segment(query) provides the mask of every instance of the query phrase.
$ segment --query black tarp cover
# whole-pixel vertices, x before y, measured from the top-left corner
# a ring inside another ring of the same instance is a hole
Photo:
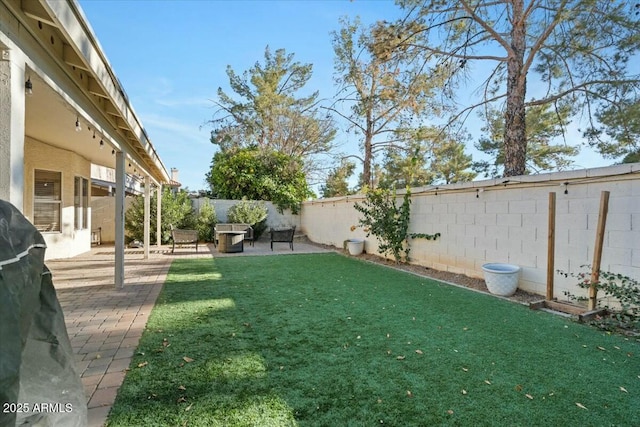
[[[87,407],[83,387],[74,365],[74,356],[67,332],[62,311],[54,289],[51,274],[43,262],[46,246],[42,236],[30,222],[10,203],[0,200],[0,403],[0,427],[11,426],[44,426],[85,427],[87,420]]]

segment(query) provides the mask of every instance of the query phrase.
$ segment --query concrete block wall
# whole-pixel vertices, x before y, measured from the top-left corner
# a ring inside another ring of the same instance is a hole
[[[555,269],[576,273],[582,271],[580,266],[592,263],[593,259],[601,193],[608,190],[610,194],[601,269],[640,279],[640,163],[600,168],[499,179],[412,189],[412,196],[410,232],[433,234],[439,232],[442,236],[437,240],[411,239],[411,262],[431,268],[463,274],[473,277],[482,277],[482,264],[489,262],[505,262],[522,266],[519,288],[542,295],[546,294],[547,269],[549,193],[556,192]],[[359,228],[352,232],[350,228],[358,223],[358,213],[353,207],[354,202],[363,200],[361,194],[347,197],[315,200],[304,203],[302,211],[302,229],[312,241],[341,247],[345,239],[365,236],[364,231]],[[580,294],[575,286],[576,280],[555,274],[555,297],[565,300],[564,291]],[[366,240],[365,251],[374,253],[378,251],[375,237],[371,236]]]

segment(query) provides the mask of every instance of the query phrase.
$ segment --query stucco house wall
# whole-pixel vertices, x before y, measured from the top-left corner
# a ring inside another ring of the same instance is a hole
[[[113,244],[115,241],[115,219],[114,217],[116,197],[103,196],[99,197],[91,197],[91,214],[92,230],[101,229],[101,244]],[[125,199],[124,206],[125,212],[130,208],[134,200],[133,196],[127,196]]]
[[[90,233],[91,227],[91,214],[89,205],[89,220],[87,229],[75,229],[74,222],[74,177],[81,177],[90,181],[91,166],[90,162],[73,152],[54,147],[26,136],[25,141],[25,171],[24,214],[29,220],[33,220],[34,202],[34,175],[36,169],[60,172],[62,181],[61,192],[62,205],[61,218],[61,231],[43,231],[42,233],[48,248],[45,254],[46,259],[71,257],[89,251],[91,239]]]

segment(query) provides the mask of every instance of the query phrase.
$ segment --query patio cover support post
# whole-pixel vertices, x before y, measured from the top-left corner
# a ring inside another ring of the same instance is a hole
[[[157,199],[156,222],[156,237],[158,249],[161,247],[161,212],[162,190],[162,184],[158,184],[156,187],[157,195]]]
[[[118,151],[116,154],[116,192],[115,196],[116,200],[115,215],[115,265],[114,282],[117,289],[123,288],[124,284],[124,213],[125,191],[125,153]]]
[[[150,177],[146,174],[144,182],[144,219],[143,223],[144,223],[143,229],[144,233],[143,242],[144,252],[143,259],[149,259],[150,231],[150,214],[151,192],[150,188],[151,186]]]
[[[25,131],[25,71],[17,65],[18,56],[16,52],[0,48],[0,198],[12,203],[20,212],[24,212],[24,153]]]

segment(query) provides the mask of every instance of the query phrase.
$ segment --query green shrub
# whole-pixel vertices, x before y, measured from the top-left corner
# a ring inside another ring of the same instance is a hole
[[[367,237],[372,234],[376,237],[379,243],[378,250],[382,255],[393,254],[396,263],[402,261],[407,262],[409,258],[408,230],[410,218],[410,192],[408,188],[403,198],[403,202],[399,207],[396,202],[396,192],[388,189],[377,188],[375,189],[365,189],[366,198],[363,203],[355,203],[354,208],[363,215],[359,221],[359,225],[364,227]]]
[[[606,305],[603,306],[600,300],[597,305],[607,309],[610,314],[606,316],[596,318],[592,323],[603,329],[610,330],[619,330],[634,331],[636,334],[640,328],[640,281],[623,275],[601,270],[599,273],[599,280],[595,284],[598,295],[602,295],[615,301],[619,304],[619,308]],[[566,277],[570,276],[578,279],[577,287],[587,290],[591,287],[591,272],[588,265],[584,265],[582,268],[589,271],[584,271],[576,274],[557,271]],[[565,291],[565,295],[570,299],[576,301],[586,301],[587,297],[577,296],[569,292]]]
[[[301,206],[302,201],[313,195],[307,182],[302,160],[295,156],[291,156],[275,150],[251,147],[216,152],[212,162],[212,168],[207,174],[207,180],[211,187],[212,194],[218,198],[240,200],[244,198],[258,200],[270,200],[281,212],[286,209],[291,209],[293,214],[298,214]]]
[[[217,220],[217,216],[213,206],[208,199],[204,199],[196,219],[196,224],[195,226],[199,236],[200,241],[211,242],[213,241],[213,230],[218,221]]]
[[[182,190],[174,193],[170,188],[164,188],[162,193],[161,214],[161,243],[169,243],[171,236],[171,224],[176,228],[190,229],[194,229],[196,224],[196,220],[193,210],[192,205],[187,192]],[[131,206],[125,213],[125,227],[127,234],[128,241],[135,240],[143,241],[144,237],[144,196],[140,195],[135,197]],[[153,192],[150,203],[150,242],[156,242],[157,196],[157,192]]]
[[[367,238],[372,234],[378,239],[378,252],[384,255],[393,254],[396,263],[409,261],[410,248],[408,238],[423,238],[429,240],[436,240],[442,234],[409,233],[411,193],[407,186],[401,205],[397,206],[397,195],[395,190],[380,188],[373,189],[365,188],[366,197],[363,203],[354,203],[354,208],[362,214],[358,224],[364,228]]]
[[[263,201],[250,201],[243,199],[228,210],[227,216],[230,223],[246,223],[251,225],[254,230],[254,239],[257,241],[266,229],[266,221],[268,214],[268,209]]]

